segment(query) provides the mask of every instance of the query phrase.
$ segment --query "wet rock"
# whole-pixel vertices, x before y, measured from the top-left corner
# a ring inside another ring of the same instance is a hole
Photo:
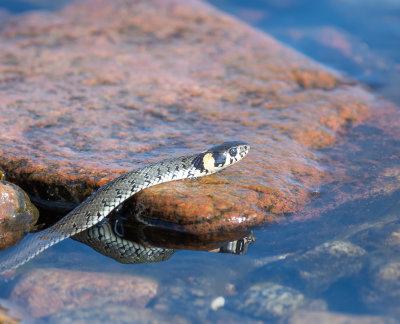
[[[258,273],[263,279],[267,276],[278,283],[289,285],[295,287],[308,294],[318,294],[325,290],[332,284],[343,278],[358,274],[362,267],[366,251],[360,247],[349,242],[341,241],[335,241],[322,244],[298,256],[288,257],[279,264],[275,263],[269,264],[257,271],[254,275],[256,278]]]
[[[374,96],[335,72],[322,66],[225,14],[200,1],[156,0],[138,2],[93,0],[70,5],[58,13],[29,13],[22,19],[9,19],[0,32],[0,94],[2,101],[0,108],[0,165],[6,169],[10,179],[37,197],[50,200],[80,202],[97,188],[121,173],[160,159],[203,150],[210,145],[235,138],[248,141],[253,149],[245,161],[221,174],[206,179],[167,184],[146,190],[135,198],[138,211],[148,216],[190,224],[206,219],[193,228],[200,231],[217,231],[223,228],[258,224],[274,220],[280,215],[295,211],[308,201],[310,192],[324,180],[324,174],[312,149],[325,148],[335,142],[336,134],[350,124],[358,124],[372,107],[379,104]]]
[[[360,204],[364,204],[361,200],[376,201],[379,205],[378,210],[383,208],[385,210],[399,200],[398,190],[400,189],[399,175],[400,155],[400,111],[397,107],[393,106],[381,111],[373,110],[364,124],[350,129],[343,140],[331,148],[325,150],[326,154],[322,159],[324,164],[332,166],[334,170],[332,174],[332,182],[327,185],[326,190],[319,198],[319,203],[305,209],[296,215],[296,219],[312,218],[331,210],[338,209],[343,216],[343,222],[347,222],[349,216],[353,222],[362,222],[369,228],[372,222],[377,224],[381,216],[374,215],[372,221],[366,217],[367,213],[358,212]],[[367,245],[375,244],[372,240]],[[355,212],[349,213],[350,209]],[[351,187],[351,194],[348,193]]]
[[[294,312],[288,319],[283,322],[286,324],[295,324],[318,323],[343,324],[393,324],[398,322],[395,319],[386,317],[374,316],[361,316],[345,314],[329,312],[309,311],[303,310],[299,310]]]
[[[396,258],[400,250],[400,222],[399,218],[400,210],[399,211],[400,204],[396,204],[399,206],[396,206],[387,212],[383,213],[379,213],[379,218],[372,210],[371,216],[367,218],[369,220],[359,223],[361,224],[354,224],[348,232],[344,231],[341,233],[346,234],[346,238],[350,239],[351,241],[369,251],[373,251],[379,255],[386,255],[387,259]],[[380,199],[378,207],[385,207],[389,205],[394,201],[398,200],[399,195],[395,196],[388,196],[393,199]],[[358,217],[355,214],[355,219]],[[378,262],[380,265],[381,261]]]
[[[270,282],[265,282],[253,286],[243,293],[235,297],[228,303],[228,307],[232,308],[238,311],[258,318],[271,320],[272,319],[276,319],[293,311],[305,303],[305,297],[298,291],[289,287],[284,286]]]
[[[65,324],[72,323],[70,324],[79,323],[109,323],[124,324],[122,323],[131,324],[150,324],[169,323],[186,324],[191,322],[180,316],[151,309],[139,309],[115,304],[113,305],[106,305],[102,307],[79,308],[71,311],[67,311],[56,314],[49,317],[48,322],[53,323]]]
[[[22,305],[30,312],[34,318],[46,316],[63,311],[70,311],[77,308],[92,307],[103,307],[109,305],[117,305],[122,304],[127,305],[133,308],[144,308],[148,303],[157,293],[158,285],[155,281],[143,277],[115,274],[94,273],[78,271],[71,271],[52,268],[48,269],[38,269],[28,274],[20,280],[13,290],[10,299]]]
[[[28,196],[22,189],[15,185],[6,181],[0,180],[0,251],[12,246],[19,242],[27,233],[31,231],[37,220],[39,215],[38,211],[34,205],[30,201]]]
[[[294,259],[290,267],[298,268],[299,279],[300,277],[309,289],[314,290],[323,290],[341,278],[357,274],[361,270],[363,263],[363,258],[366,253],[366,251],[360,247],[349,242],[341,241],[334,241],[325,243],[306,253]]]

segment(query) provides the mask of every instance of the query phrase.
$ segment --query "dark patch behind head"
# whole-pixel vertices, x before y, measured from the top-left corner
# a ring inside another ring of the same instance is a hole
[[[204,166],[203,159],[206,153],[199,153],[195,158],[192,163],[193,163],[194,167],[202,172],[206,171],[205,170]]]
[[[227,151],[231,148],[239,146],[248,146],[249,144],[245,142],[241,141],[228,141],[230,142],[225,142],[219,145],[212,147],[207,151],[212,153],[215,152],[219,152],[219,153]]]

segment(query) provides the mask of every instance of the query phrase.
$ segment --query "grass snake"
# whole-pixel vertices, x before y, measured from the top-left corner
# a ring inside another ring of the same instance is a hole
[[[17,246],[7,250],[0,258],[0,274],[14,269],[27,262],[51,246],[65,239],[73,236],[99,223],[123,202],[141,190],[159,184],[171,181],[201,177],[215,173],[243,159],[251,148],[247,143],[239,141],[231,141],[215,146],[202,153],[163,160],[123,174],[109,182],[94,193],[63,218],[50,227],[38,233],[29,235],[22,240]]]

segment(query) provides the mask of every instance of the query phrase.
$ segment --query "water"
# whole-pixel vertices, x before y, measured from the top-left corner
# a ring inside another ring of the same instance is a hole
[[[0,8],[5,9],[12,13],[18,14],[33,11],[39,10],[44,11],[51,11],[58,10],[64,7],[68,3],[72,1],[68,0],[53,1],[43,0],[15,0],[17,1],[11,0],[0,0]]]
[[[238,0],[210,0],[211,3],[228,12],[235,15],[256,27],[271,34],[283,42],[316,60],[338,69],[371,86],[375,91],[396,102],[400,100],[398,92],[393,89],[399,81],[399,71],[400,53],[396,44],[400,41],[399,2],[390,0],[382,1],[337,1],[333,0],[313,1],[309,0],[279,1],[272,1],[254,0],[245,2]]]
[[[156,278],[159,284],[157,297],[143,310],[132,301],[112,304],[112,293],[88,308],[81,309],[73,302],[67,312],[50,303],[52,294],[40,290],[31,292],[41,294],[50,305],[46,308],[58,310],[53,314],[45,314],[39,322],[85,321],[134,318],[140,323],[149,318],[160,322],[167,321],[203,323],[220,321],[250,323],[259,320],[270,322],[289,318],[294,322],[299,322],[299,314],[307,315],[311,322],[355,316],[361,321],[378,317],[383,321],[391,322],[400,319],[399,257],[400,245],[400,185],[400,144],[397,137],[371,122],[348,131],[335,146],[324,151],[325,165],[341,176],[319,189],[318,197],[303,211],[288,216],[279,223],[253,230],[256,241],[251,244],[246,255],[240,255],[187,251],[177,252],[166,262],[145,264],[123,265],[97,253],[87,246],[71,240],[67,240],[53,247],[20,270],[25,274],[38,267],[97,272],[118,276],[126,274],[149,278]],[[321,1],[238,1],[216,0],[210,2],[235,15],[322,63],[332,66],[367,84],[376,92],[400,105],[400,98],[398,93],[400,52],[396,46],[400,39],[400,13],[397,1],[355,1],[351,2],[327,0]],[[36,9],[55,10],[45,1],[41,4],[1,1],[0,5],[14,12]],[[1,285],[0,298],[9,300],[1,304],[17,312],[17,304],[24,305],[23,298],[9,298],[16,282],[11,281]],[[222,295],[226,304],[216,311],[212,309],[213,302]],[[278,291],[286,293],[287,299],[279,304],[272,295]],[[87,290],[88,296],[94,299],[95,292]],[[10,299],[20,301],[13,304]]]

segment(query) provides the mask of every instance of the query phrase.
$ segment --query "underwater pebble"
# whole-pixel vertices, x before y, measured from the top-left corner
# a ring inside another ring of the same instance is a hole
[[[292,288],[269,282],[266,282],[255,285],[251,287],[243,293],[232,298],[227,305],[230,308],[248,315],[263,319],[271,319],[279,317],[288,313],[296,309],[305,303],[305,297],[298,291]]]
[[[225,304],[225,298],[221,296],[220,296],[216,298],[211,302],[211,309],[215,311],[224,306]]]

